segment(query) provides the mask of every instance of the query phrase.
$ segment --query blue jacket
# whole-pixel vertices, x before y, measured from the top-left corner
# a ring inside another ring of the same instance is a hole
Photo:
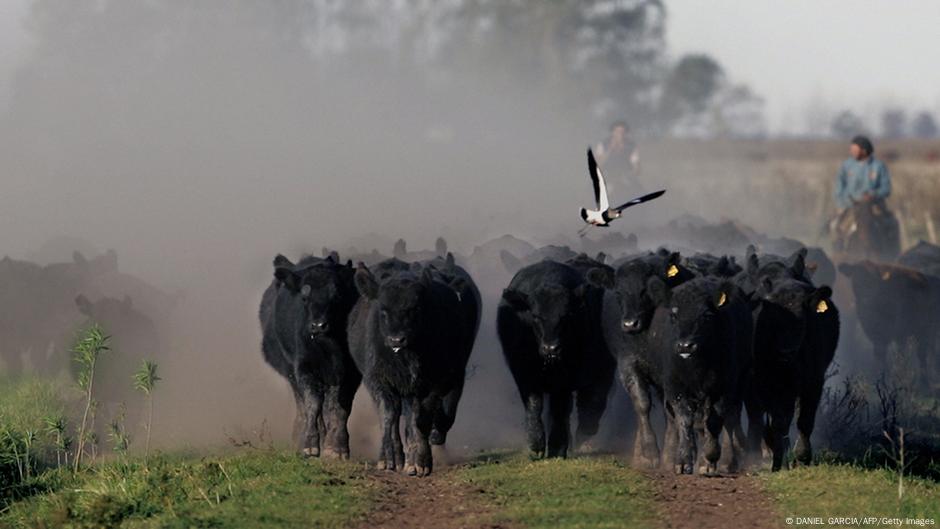
[[[887,198],[891,192],[890,176],[886,166],[882,161],[870,157],[861,161],[851,158],[843,162],[838,175],[834,192],[834,198],[839,208],[845,208],[850,206],[856,201],[860,200],[866,193],[870,193],[876,198]]]

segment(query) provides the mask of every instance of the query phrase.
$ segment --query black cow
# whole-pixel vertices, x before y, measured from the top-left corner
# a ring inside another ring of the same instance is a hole
[[[349,354],[349,344],[346,332],[348,316],[359,295],[354,285],[352,263],[340,264],[333,255],[324,259],[306,257],[295,265],[280,254],[274,260],[275,278],[263,295],[259,314],[263,333],[262,350],[265,361],[290,382],[297,408],[293,434],[304,455],[349,458],[349,440],[347,423],[355,393],[362,378]]]
[[[938,342],[937,319],[940,314],[940,278],[903,266],[875,263],[867,260],[856,263],[841,263],[838,269],[851,280],[860,324],[872,344],[875,358],[881,369],[885,367],[887,348],[893,342],[900,345],[906,344],[909,338],[916,338],[920,367],[919,380],[925,384],[929,382],[928,355],[937,350]]]
[[[615,365],[600,337],[600,312],[601,290],[587,281],[583,272],[565,264],[547,260],[519,269],[504,292],[497,311],[497,330],[504,356],[518,388],[526,412],[526,428],[530,450],[535,457],[566,457],[570,440],[569,418],[573,402],[572,393],[577,393],[578,427],[576,440],[580,443],[597,432],[613,379]],[[546,394],[548,398],[550,422],[547,442],[542,412]]]
[[[638,420],[638,426],[634,448],[634,463],[640,467],[652,468],[659,464],[659,450],[650,419],[654,391],[661,397],[663,385],[663,366],[658,352],[663,346],[664,335],[646,332],[655,319],[662,320],[666,315],[657,306],[648,289],[651,278],[660,278],[672,288],[695,277],[694,273],[683,265],[680,254],[663,250],[627,260],[617,267],[613,281],[609,282],[606,275],[595,272],[588,273],[593,283],[606,286],[602,307],[602,332],[608,349],[616,360],[618,377],[631,398]],[[670,465],[675,450],[668,450],[662,463]]]
[[[806,249],[801,249],[788,259],[771,256],[758,256],[752,246],[746,258],[747,269],[736,277],[735,281],[748,295],[754,309],[754,363],[748,386],[747,407],[749,421],[748,450],[757,453],[762,439],[773,453],[772,470],[780,470],[788,444],[788,436],[797,403],[800,407],[797,422],[799,437],[796,449],[797,462],[807,464],[813,459],[810,440],[815,423],[815,416],[824,386],[826,372],[834,356],[839,336],[839,312],[831,298],[832,292],[829,286],[816,287],[808,278],[805,261]]]
[[[915,269],[927,274],[940,277],[940,246],[935,245],[921,240],[918,244],[902,253],[897,260],[898,264]]]
[[[479,323],[479,298],[474,296],[476,288],[468,274],[455,268],[449,256],[450,266],[438,268],[427,262],[403,270],[396,262],[376,267],[388,271],[380,278],[360,263],[355,276],[356,286],[362,295],[352,312],[349,323],[350,351],[380,412],[383,430],[378,467],[391,470],[402,468],[410,475],[428,476],[432,470],[431,444],[443,444],[454,421],[465,378],[465,371]],[[404,413],[406,452],[402,444],[398,422]]]
[[[660,357],[667,414],[671,417],[672,428],[667,428],[665,446],[668,451],[675,442],[678,472],[692,474],[696,450],[696,431],[703,444],[700,454],[700,473],[715,473],[721,453],[720,435],[723,428],[731,441],[729,471],[736,471],[738,456],[743,441],[740,425],[740,417],[745,383],[751,360],[752,331],[751,309],[740,289],[729,280],[715,277],[699,277],[686,282],[671,290],[661,278],[655,277],[649,280],[648,287],[653,300],[668,314],[668,318],[655,319],[649,333],[665,336],[659,343],[666,345],[656,352]]]

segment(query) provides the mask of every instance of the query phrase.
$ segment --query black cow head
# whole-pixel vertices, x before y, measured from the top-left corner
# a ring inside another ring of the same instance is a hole
[[[654,277],[649,280],[648,287],[651,296],[655,303],[668,308],[670,320],[675,335],[674,354],[680,361],[698,360],[701,353],[711,345],[720,325],[720,312],[726,310],[731,305],[733,297],[737,295],[737,287],[728,280],[716,281],[710,278],[700,278],[683,284],[674,289],[669,288],[661,279]]]
[[[546,363],[556,362],[562,358],[565,352],[563,344],[575,343],[578,318],[582,316],[586,306],[585,299],[588,287],[585,283],[573,289],[569,289],[558,285],[547,285],[540,287],[531,295],[509,287],[503,291],[502,298],[532,330],[538,343],[538,351]]]
[[[331,332],[344,332],[348,313],[357,296],[351,284],[351,279],[353,274],[352,263],[348,261],[344,266],[338,263],[338,255],[334,253],[325,259],[309,264],[293,265],[286,257],[279,255],[274,259],[275,276],[281,284],[293,294],[301,297],[305,313],[303,328],[309,338],[314,339],[324,336]]]
[[[361,262],[355,274],[355,284],[361,294],[376,303],[379,316],[379,332],[384,344],[395,353],[416,343],[420,338],[421,324],[426,318],[427,302],[433,282],[433,272],[428,268],[422,269],[418,274],[408,271],[393,274],[379,282]]]
[[[649,279],[657,278],[670,287],[678,286],[692,277],[693,273],[680,264],[681,258],[679,253],[659,252],[628,261],[617,269],[612,283],[608,286],[613,292],[621,311],[621,330],[632,334],[644,331],[649,325],[655,311],[657,304],[648,291]],[[598,280],[597,276],[591,275],[592,280]]]

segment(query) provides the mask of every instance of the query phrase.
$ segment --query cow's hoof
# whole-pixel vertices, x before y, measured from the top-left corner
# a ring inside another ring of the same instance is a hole
[[[430,444],[435,445],[441,445],[445,444],[446,440],[446,433],[441,433],[438,429],[434,428],[431,432],[429,436],[429,440]]]
[[[321,457],[328,459],[344,460],[349,458],[349,454],[346,452],[339,451],[328,448],[325,448],[322,453]]]
[[[718,471],[717,464],[713,463],[708,463],[699,467],[699,475],[717,475]]]
[[[422,477],[429,476],[431,473],[431,469],[432,468],[428,467],[417,466],[416,468],[415,466],[415,474],[410,474],[413,475],[417,475],[418,477]]]
[[[634,464],[637,468],[644,469],[654,469],[658,467],[659,463],[658,459],[655,459],[647,456],[641,455],[637,455],[634,459]]]
[[[545,453],[541,451],[531,451],[530,449],[529,455],[529,459],[532,460],[540,460],[544,458],[545,457]]]
[[[387,466],[387,463],[384,461],[378,461],[376,464],[376,469],[381,470],[386,470]]]
[[[404,470],[405,474],[409,476],[413,476],[417,475],[417,468],[413,465],[405,465]]]
[[[302,449],[302,455],[305,457],[319,457],[320,451],[318,447],[307,447]]]
[[[682,475],[684,474],[689,475],[693,474],[693,466],[690,464],[680,464],[675,466],[675,473]]]

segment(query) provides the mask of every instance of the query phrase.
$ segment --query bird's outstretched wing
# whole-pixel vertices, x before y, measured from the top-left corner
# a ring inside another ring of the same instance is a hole
[[[660,190],[633,199],[620,206],[612,209],[619,213],[625,209],[639,204],[653,200],[665,194],[666,190]]]
[[[589,174],[593,184],[596,205],[600,211],[606,211],[609,207],[609,202],[607,192],[606,182],[602,173],[596,162],[591,148],[587,150]]]

